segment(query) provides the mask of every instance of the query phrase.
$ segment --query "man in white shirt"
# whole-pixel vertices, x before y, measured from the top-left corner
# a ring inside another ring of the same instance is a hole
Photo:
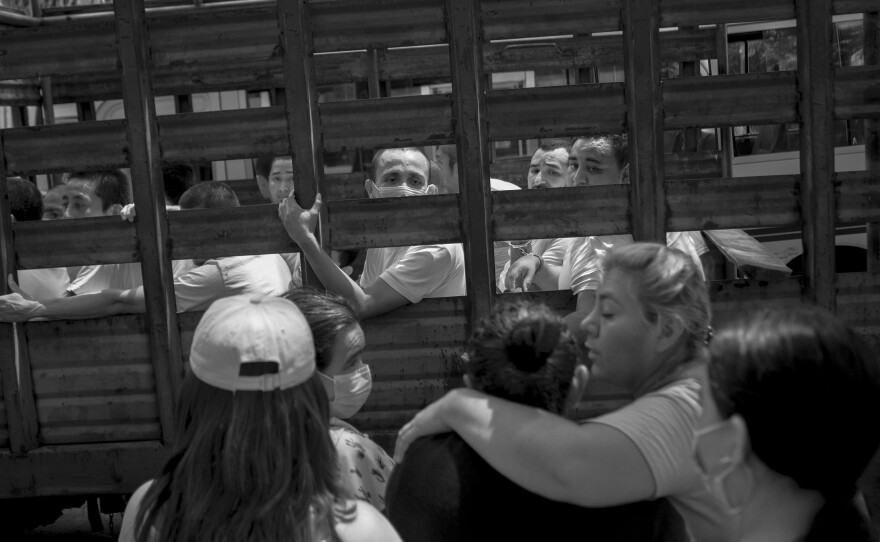
[[[174,279],[174,289],[177,312],[204,310],[216,299],[241,294],[281,295],[286,291],[290,280],[290,275],[286,264],[277,254],[254,256],[237,256],[197,261],[198,267]],[[142,313],[146,311],[146,306],[143,286],[131,289],[106,289],[101,292],[40,302],[23,295],[14,281],[11,285],[15,293],[0,297],[0,321],[24,321],[34,318],[63,319],[92,318],[128,313]],[[180,199],[180,206],[182,210],[239,206],[237,197],[229,187],[219,182],[203,182],[186,191]]]
[[[297,244],[327,290],[350,299],[361,318],[379,315],[410,303],[416,303],[426,297],[465,296],[464,254],[461,245],[457,243],[368,249],[363,273],[357,283],[350,279],[321,248],[314,234],[321,202],[319,194],[311,209],[303,210],[292,197],[288,197],[279,205],[279,215],[288,233]],[[365,188],[371,198],[419,196],[437,194],[437,187],[429,182],[430,163],[423,152],[415,148],[396,148],[377,151],[372,161],[371,178],[365,181]]]

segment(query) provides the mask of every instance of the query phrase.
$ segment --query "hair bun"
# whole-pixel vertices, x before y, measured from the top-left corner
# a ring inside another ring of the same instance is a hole
[[[562,329],[559,323],[540,318],[528,318],[521,322],[512,329],[506,338],[505,345],[508,358],[515,367],[524,372],[531,373],[539,370],[545,366],[548,358],[556,348],[560,340]]]

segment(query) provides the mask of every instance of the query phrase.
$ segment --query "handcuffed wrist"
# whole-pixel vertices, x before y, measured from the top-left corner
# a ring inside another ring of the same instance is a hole
[[[539,255],[534,253],[530,253],[531,256],[535,256],[538,260],[538,266],[535,271],[536,274],[541,270],[544,265],[544,263],[543,258]]]

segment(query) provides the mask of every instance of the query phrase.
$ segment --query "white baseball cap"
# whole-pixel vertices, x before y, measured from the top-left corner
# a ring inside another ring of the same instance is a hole
[[[311,378],[315,371],[315,353],[312,334],[305,318],[295,304],[281,297],[254,295],[238,295],[217,300],[205,312],[195,331],[190,353],[190,366],[195,376],[211,386],[230,391],[267,391],[287,389],[300,384]]]

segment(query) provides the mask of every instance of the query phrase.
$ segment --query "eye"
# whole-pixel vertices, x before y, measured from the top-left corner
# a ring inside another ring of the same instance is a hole
[[[588,173],[595,174],[600,174],[604,171],[601,168],[597,167],[591,167],[587,168]]]

